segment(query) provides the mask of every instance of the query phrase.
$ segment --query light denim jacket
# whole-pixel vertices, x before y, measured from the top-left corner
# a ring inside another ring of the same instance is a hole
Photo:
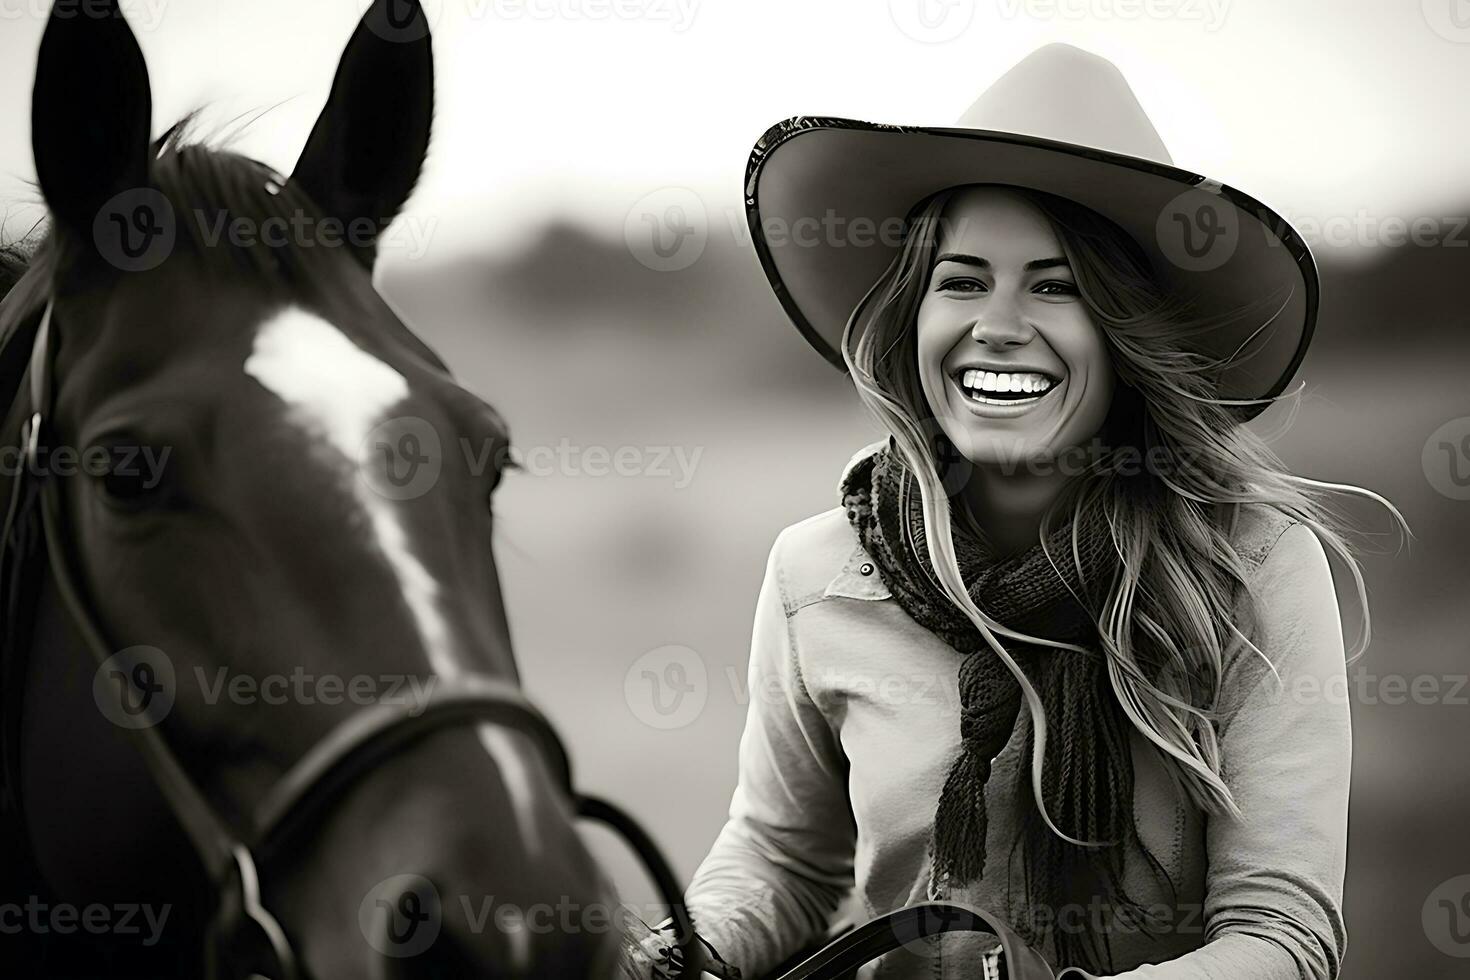
[[[728,820],[691,882],[687,898],[701,933],[751,980],[822,937],[834,911],[852,887],[869,917],[928,898],[928,840],[939,791],[959,748],[957,673],[960,654],[911,619],[890,595],[840,507],[784,529],[771,551],[756,609],[749,668],[750,700]],[[1221,767],[1244,818],[1208,817],[1177,794],[1154,752],[1130,725],[1135,773],[1134,807],[1141,839],[1180,888],[1173,898],[1149,873],[1142,854],[1129,853],[1125,883],[1132,898],[1168,917],[1161,936],[1109,929],[1116,967],[1127,980],[1321,980],[1336,977],[1347,945],[1342,913],[1351,745],[1342,632],[1326,552],[1310,529],[1268,507],[1243,507],[1235,536],[1260,605],[1256,626],[1236,620],[1275,665],[1280,684],[1249,650],[1225,666]],[[990,826],[985,877],[950,896],[1020,921],[1026,911],[1006,905],[1007,851],[1020,813],[1013,789],[1023,741],[1019,724],[985,789]],[[917,941],[882,958],[874,977],[984,978],[994,939],[956,934],[935,945]],[[1021,895],[1019,858],[1009,867],[1016,896]]]

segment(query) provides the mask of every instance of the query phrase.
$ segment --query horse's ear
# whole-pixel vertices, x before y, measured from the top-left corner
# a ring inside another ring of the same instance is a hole
[[[417,0],[374,0],[345,49],[326,105],[312,131],[291,178],[313,199],[325,216],[344,222],[346,239],[365,265],[372,266],[377,238],[397,214],[416,183],[428,147],[433,109],[433,60],[428,20]]]
[[[64,230],[90,241],[100,208],[121,191],[147,185],[152,107],[150,85],[144,56],[116,0],[93,0],[84,12],[71,3],[55,4],[40,45],[32,103],[32,143],[38,181],[49,210]]]

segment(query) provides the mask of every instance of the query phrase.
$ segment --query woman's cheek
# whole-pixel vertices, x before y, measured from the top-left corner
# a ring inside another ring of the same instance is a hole
[[[952,345],[944,342],[943,331],[935,316],[922,304],[916,318],[916,340],[915,347],[921,384],[931,411],[937,417],[943,415],[946,395],[944,383],[944,361]]]
[[[1089,364],[1082,375],[1082,387],[1072,423],[1076,430],[1068,441],[1073,445],[1084,444],[1100,432],[1111,407],[1114,385],[1114,378],[1111,366],[1105,363],[1101,365]]]

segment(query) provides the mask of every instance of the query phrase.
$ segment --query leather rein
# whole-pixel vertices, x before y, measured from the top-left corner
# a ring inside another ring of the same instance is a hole
[[[204,944],[208,980],[247,976],[278,980],[306,980],[284,928],[262,903],[257,861],[302,831],[311,816],[330,806],[353,782],[415,740],[436,730],[489,723],[530,736],[580,816],[605,823],[636,852],[671,912],[683,965],[681,977],[696,977],[698,944],[677,878],[659,848],[632,817],[610,802],[576,793],[565,746],[548,720],[513,683],[488,676],[471,674],[438,679],[422,700],[401,704],[373,703],[345,719],[300,758],[255,806],[247,828],[239,834],[206,799],[156,725],[129,729],[154,781],[201,860],[219,901]],[[39,511],[44,551],[63,605],[99,668],[114,652],[82,595],[66,539],[60,483],[37,462],[50,434],[53,299],[48,300],[32,344],[28,374],[31,413],[22,430],[23,458],[6,511],[0,554],[11,548],[18,525],[33,507]],[[246,948],[256,951],[244,969],[233,957]]]

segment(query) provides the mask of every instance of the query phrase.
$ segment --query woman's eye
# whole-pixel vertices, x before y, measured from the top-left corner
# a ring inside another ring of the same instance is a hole
[[[973,278],[967,277],[954,277],[940,281],[939,291],[968,292],[977,292],[985,289],[984,284]]]
[[[1035,288],[1036,292],[1046,295],[1062,295],[1073,296],[1078,295],[1078,288],[1074,283],[1058,280],[1049,280],[1040,284]]]

